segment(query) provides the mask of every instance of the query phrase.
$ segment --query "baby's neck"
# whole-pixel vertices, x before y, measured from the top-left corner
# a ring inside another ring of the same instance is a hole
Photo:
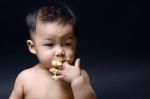
[[[35,66],[35,70],[36,69],[42,72],[48,73],[50,75],[52,74],[50,73],[48,68],[45,67],[40,64],[38,64]]]

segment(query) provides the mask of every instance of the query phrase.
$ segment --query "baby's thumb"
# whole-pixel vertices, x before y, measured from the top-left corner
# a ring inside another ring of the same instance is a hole
[[[77,58],[75,62],[75,67],[80,67],[80,58]]]

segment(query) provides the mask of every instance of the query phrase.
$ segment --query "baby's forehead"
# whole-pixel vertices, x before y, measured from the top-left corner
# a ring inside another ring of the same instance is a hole
[[[62,27],[66,26],[69,26],[73,28],[74,30],[74,25],[69,23],[65,23],[58,20],[54,21],[50,22],[52,21],[45,21],[37,20],[36,23],[36,28],[37,26],[46,25],[51,25],[49,24],[57,26],[64,26]]]
[[[67,33],[67,34],[59,36],[57,35],[51,35],[46,37],[45,39],[48,40],[58,39],[61,40],[72,40],[76,39],[76,36],[72,33]]]
[[[45,34],[52,36],[65,36],[63,37],[70,36],[75,36],[75,32],[73,26],[69,24],[63,24],[55,22],[50,23],[46,23],[38,22],[37,25],[36,29],[36,33]]]

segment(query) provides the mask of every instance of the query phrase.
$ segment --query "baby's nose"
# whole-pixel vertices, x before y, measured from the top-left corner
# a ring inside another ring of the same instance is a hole
[[[57,53],[55,53],[57,57],[64,57],[65,56],[65,52],[62,47],[57,47],[56,52]]]

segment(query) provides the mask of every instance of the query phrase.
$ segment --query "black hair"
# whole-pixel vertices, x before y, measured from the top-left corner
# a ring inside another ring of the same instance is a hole
[[[64,24],[62,25],[69,24],[73,26],[75,36],[77,36],[77,22],[76,17],[73,12],[72,12],[70,8],[63,4],[53,3],[48,3],[43,5],[42,5],[35,10],[28,14],[26,18],[27,27],[29,32],[30,32],[30,37],[32,33],[36,31],[36,24],[37,20],[39,20],[44,23],[53,22],[58,22],[60,24]]]

